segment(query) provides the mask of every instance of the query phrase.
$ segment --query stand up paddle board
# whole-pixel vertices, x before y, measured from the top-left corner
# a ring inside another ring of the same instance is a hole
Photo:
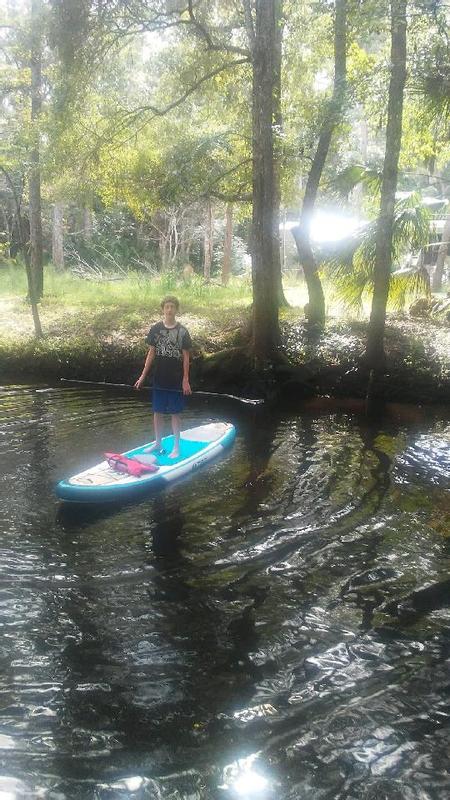
[[[95,502],[116,501],[128,498],[148,488],[159,488],[199,468],[204,464],[222,453],[224,449],[232,444],[235,438],[235,428],[231,423],[217,422],[203,425],[182,431],[180,438],[180,455],[176,458],[169,458],[173,443],[173,435],[162,438],[162,451],[153,453],[156,472],[145,472],[138,477],[119,472],[105,460],[94,466],[58,483],[56,487],[56,494],[63,500],[75,502]],[[139,462],[139,456],[143,456],[142,462],[148,461],[148,453],[154,443],[148,443],[121,454]]]

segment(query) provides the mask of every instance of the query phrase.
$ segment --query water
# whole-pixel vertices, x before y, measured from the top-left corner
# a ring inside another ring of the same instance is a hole
[[[341,414],[269,418],[232,406],[193,405],[186,416],[186,426],[222,417],[234,421],[240,431],[233,449],[198,474],[134,505],[111,508],[64,508],[53,495],[54,482],[98,460],[105,449],[126,449],[149,439],[149,415],[146,403],[135,395],[111,395],[102,390],[56,389],[5,386],[0,393],[0,577],[0,798],[119,798],[185,800],[286,798],[290,800],[434,800],[450,796],[449,760],[450,618],[449,597],[438,595],[420,612],[398,602],[422,586],[448,580],[450,555],[450,426],[442,420],[402,427],[389,422],[374,430],[357,418]]]

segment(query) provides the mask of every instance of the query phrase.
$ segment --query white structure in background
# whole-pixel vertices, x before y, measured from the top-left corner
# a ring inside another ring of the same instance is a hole
[[[402,269],[414,269],[423,265],[431,276],[435,268],[439,248],[441,244],[445,225],[450,209],[450,201],[446,198],[440,197],[424,196],[421,199],[423,205],[429,210],[432,215],[430,222],[430,241],[418,252],[412,252],[408,253],[402,265]],[[406,199],[411,196],[414,192],[398,192],[396,195],[397,199]],[[448,273],[448,255],[446,261],[447,265],[446,270]]]

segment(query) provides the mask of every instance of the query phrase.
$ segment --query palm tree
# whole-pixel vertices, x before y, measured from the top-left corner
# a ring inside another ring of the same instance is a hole
[[[375,220],[357,230],[347,241],[345,248],[340,254],[324,262],[324,267],[336,293],[346,307],[353,311],[358,311],[362,309],[364,297],[373,293],[375,264],[377,220]],[[429,239],[430,217],[428,210],[423,206],[418,195],[413,193],[409,198],[395,202],[392,232],[392,262],[394,266],[400,265],[402,258],[409,252],[419,252]],[[420,294],[429,294],[430,290],[428,274],[418,259],[417,266],[391,272],[389,284],[388,304],[398,310],[404,307],[407,298]],[[372,170],[367,174],[359,173],[365,182],[370,181],[373,188],[376,184],[375,172]]]

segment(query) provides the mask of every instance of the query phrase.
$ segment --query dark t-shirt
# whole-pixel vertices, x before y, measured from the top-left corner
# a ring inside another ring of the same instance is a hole
[[[154,372],[153,383],[155,387],[167,389],[182,389],[183,371],[183,350],[190,350],[192,346],[191,338],[187,329],[177,322],[174,328],[167,328],[162,321],[151,327],[146,338],[148,344],[155,347],[156,353],[154,365]]]

